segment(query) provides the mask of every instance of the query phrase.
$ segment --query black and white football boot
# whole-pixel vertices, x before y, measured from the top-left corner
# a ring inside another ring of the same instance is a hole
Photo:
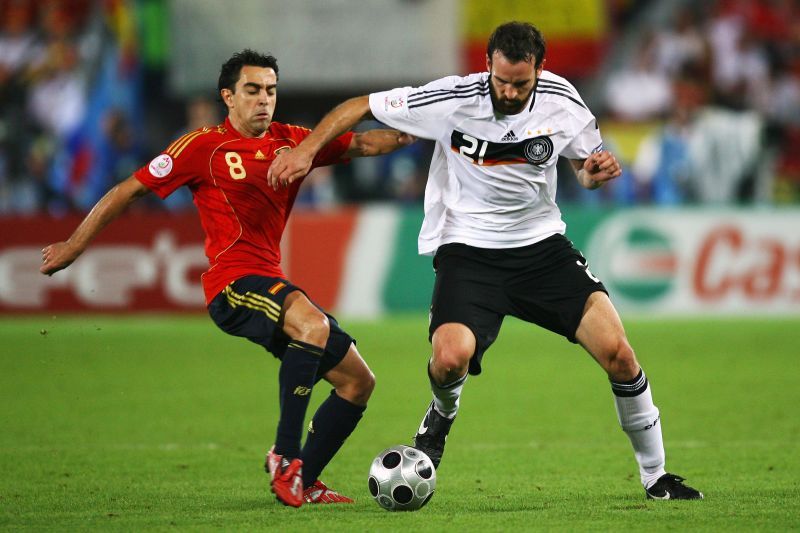
[[[674,474],[666,473],[659,478],[655,484],[645,490],[647,498],[657,500],[699,500],[704,498],[703,494],[697,490],[684,484],[685,478]]]
[[[420,425],[417,433],[414,437],[414,447],[425,453],[431,460],[437,469],[442,457],[447,436],[455,417],[449,419],[439,414],[434,407],[434,402],[432,401],[425,414]]]

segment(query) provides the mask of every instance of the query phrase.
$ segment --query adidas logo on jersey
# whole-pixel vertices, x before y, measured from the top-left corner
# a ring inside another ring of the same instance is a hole
[[[263,153],[258,149],[255,155],[255,159],[257,160],[261,160],[266,159],[266,158]]]
[[[513,130],[509,130],[501,139],[501,142],[507,142],[516,141],[518,140]]]

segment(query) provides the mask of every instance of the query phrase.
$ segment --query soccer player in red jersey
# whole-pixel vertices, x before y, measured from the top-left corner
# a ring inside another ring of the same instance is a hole
[[[67,240],[44,247],[40,271],[48,276],[69,266],[86,248],[94,237],[133,202],[152,190],[162,199],[184,184],[191,190],[206,235],[205,250],[211,267],[201,277],[210,316],[223,331],[259,343],[281,361],[279,373],[280,414],[275,444],[266,455],[265,467],[271,477],[271,488],[281,502],[298,508],[302,503],[352,502],[320,482],[318,476],[358,424],[374,386],[374,376],[358,352],[353,339],[341,329],[335,319],[311,302],[304,292],[288,280],[280,268],[280,240],[302,179],[276,191],[267,182],[267,170],[277,154],[298,145],[311,130],[272,121],[277,99],[278,68],[276,58],[245,49],[233,55],[221,68],[218,84],[219,94],[229,113],[223,124],[194,130],[173,142],[147,165],[111,189],[95,206]],[[414,141],[412,137],[394,130],[373,130],[362,133],[344,133],[325,146],[314,160],[312,167],[330,165],[350,158],[384,154]],[[305,414],[314,384],[320,379],[328,380],[335,388],[314,414],[304,447],[300,447]]]

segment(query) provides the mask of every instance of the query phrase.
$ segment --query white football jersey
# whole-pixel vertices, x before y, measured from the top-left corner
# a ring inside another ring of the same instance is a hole
[[[602,150],[602,140],[594,117],[571,84],[563,78],[544,70],[522,112],[514,115],[495,114],[491,101],[488,72],[446,77],[416,88],[406,87],[370,94],[369,101],[372,113],[376,119],[392,127],[419,137],[436,141],[426,188],[424,207],[425,215],[418,241],[420,254],[434,254],[440,245],[456,242],[483,248],[509,248],[529,245],[566,230],[556,203],[556,165],[559,154],[571,159],[585,159],[593,152]]]

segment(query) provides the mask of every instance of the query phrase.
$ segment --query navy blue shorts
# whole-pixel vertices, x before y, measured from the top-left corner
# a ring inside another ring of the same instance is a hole
[[[442,245],[434,256],[435,282],[432,300],[429,339],[440,325],[447,323],[458,323],[466,325],[476,337],[476,351],[469,363],[469,373],[480,374],[483,354],[496,339],[505,316],[510,315],[545,328],[576,342],[575,334],[582,318],[586,301],[591,293],[597,291],[607,292],[604,286],[588,269],[585,259],[565,236],[557,234],[532,245],[509,249],[482,249],[458,243]]]
[[[249,275],[241,278],[230,284],[214,298],[208,307],[209,314],[218,327],[228,334],[245,338],[262,346],[277,358],[281,360],[291,339],[282,330],[282,310],[285,299],[290,293],[301,289],[284,279],[253,275]],[[317,381],[342,361],[355,340],[340,328],[336,319],[319,308],[327,316],[330,324],[330,334],[316,377]]]

